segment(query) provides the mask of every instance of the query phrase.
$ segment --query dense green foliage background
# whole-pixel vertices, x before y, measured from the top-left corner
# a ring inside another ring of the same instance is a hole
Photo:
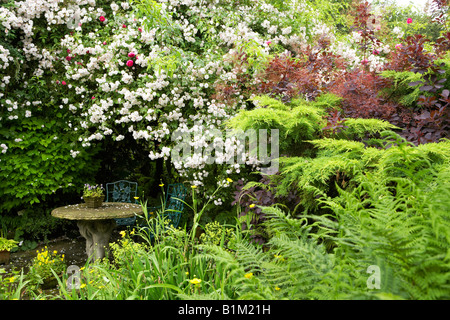
[[[391,1],[366,1],[172,0],[107,1],[77,0],[60,2],[25,0],[0,3],[0,22],[5,29],[0,35],[0,209],[1,236],[24,240],[19,248],[26,251],[53,236],[72,233],[76,225],[52,218],[49,211],[58,206],[79,202],[83,184],[103,184],[121,179],[137,181],[146,220],[146,205],[159,204],[160,185],[183,181],[189,189],[180,229],[167,226],[156,230],[138,227],[124,230],[120,240],[111,244],[110,256],[80,269],[82,285],[72,290],[67,284],[67,273],[59,279],[59,293],[46,294],[24,274],[0,280],[0,298],[93,299],[450,299],[450,143],[448,139],[450,95],[450,31],[448,23],[448,1],[432,0],[429,14],[398,7]],[[210,131],[275,129],[280,131],[279,172],[265,176],[253,165],[210,164],[200,157],[177,163],[169,153],[176,143],[170,134],[178,128],[193,135],[191,145],[200,149],[209,145]],[[370,284],[372,266],[379,269],[379,287],[373,288]]]

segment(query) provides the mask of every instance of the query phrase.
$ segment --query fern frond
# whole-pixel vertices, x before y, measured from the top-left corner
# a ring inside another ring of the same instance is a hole
[[[236,244],[236,258],[242,268],[247,272],[257,273],[262,271],[262,267],[268,260],[267,256],[263,252],[262,248],[254,246],[253,244],[242,241]]]
[[[315,241],[306,239],[292,239],[284,234],[280,234],[270,239],[270,244],[274,246],[285,262],[272,264],[266,271],[269,282],[280,287],[290,285],[288,296],[292,299],[305,299],[311,290],[321,279],[323,275],[333,268],[333,263],[326,251],[324,245],[318,245]]]
[[[378,119],[349,118],[345,122],[345,128],[342,133],[347,139],[359,139],[364,138],[368,133],[371,137],[387,130],[392,130],[401,129],[386,121]]]
[[[305,218],[301,219],[294,218],[289,216],[289,214],[283,211],[276,207],[263,207],[262,211],[265,215],[266,219],[263,224],[267,229],[269,235],[274,236],[278,234],[284,234],[290,237],[295,237],[304,236],[302,230],[306,223],[307,222]]]

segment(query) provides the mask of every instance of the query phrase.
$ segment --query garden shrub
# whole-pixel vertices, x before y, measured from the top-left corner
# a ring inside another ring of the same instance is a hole
[[[168,181],[187,179],[205,187],[209,193],[217,186],[216,176],[228,177],[231,171],[238,174],[245,168],[231,166],[209,167],[199,158],[187,167],[175,167],[169,154],[174,144],[170,132],[180,127],[192,133],[196,130],[194,124],[202,122],[200,129],[214,127],[222,130],[222,123],[242,108],[252,107],[246,94],[238,90],[233,94],[235,101],[228,105],[214,98],[216,84],[221,81],[228,85],[241,75],[228,60],[240,46],[246,54],[241,56],[251,67],[241,73],[250,79],[272,52],[281,52],[288,47],[310,42],[318,31],[327,25],[344,24],[329,15],[347,9],[350,4],[331,1],[303,4],[261,2],[263,8],[255,13],[252,2],[221,1],[217,3],[194,1],[188,6],[179,1],[92,1],[78,0],[66,2],[24,0],[3,2],[0,6],[0,21],[6,31],[0,34],[0,71],[2,78],[0,89],[1,118],[0,141],[3,173],[8,176],[2,211],[19,210],[26,205],[50,199],[54,189],[66,194],[77,191],[85,183],[107,183],[111,177],[140,179],[142,190],[153,197],[152,179]],[[11,159],[22,158],[17,171]],[[34,185],[35,174],[44,185]],[[327,23],[319,23],[315,20],[320,15]],[[21,174],[27,168],[36,172]],[[225,196],[221,195],[215,200],[220,203]],[[156,164],[144,164],[154,159]]]
[[[2,167],[0,175],[3,182],[0,187],[3,201],[0,205],[0,211],[5,212],[14,209],[18,211],[29,207],[35,203],[39,203],[57,195],[61,198],[65,194],[75,193],[81,185],[92,177],[98,168],[98,163],[91,160],[96,150],[86,151],[77,155],[71,154],[75,148],[76,140],[71,134],[63,131],[61,120],[47,120],[37,115],[23,120],[21,126],[5,121],[0,122],[0,132],[3,141],[9,144],[8,152],[2,155],[1,163]]]

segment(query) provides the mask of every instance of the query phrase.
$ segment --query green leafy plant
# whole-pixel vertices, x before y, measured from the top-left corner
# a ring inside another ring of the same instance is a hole
[[[204,228],[204,233],[201,234],[199,238],[200,242],[204,244],[208,244],[215,245],[228,248],[233,248],[233,243],[235,240],[234,230],[235,229],[220,225],[218,221],[207,223]]]
[[[12,272],[8,272],[4,269],[0,267],[0,300],[18,300],[22,297],[26,287],[29,281],[25,280],[25,276],[22,269],[21,272],[14,270]]]
[[[17,247],[18,242],[12,239],[7,239],[3,237],[0,237],[0,251],[7,250],[5,251],[10,251],[16,247]]]
[[[64,254],[61,255],[57,253],[57,251],[50,252],[46,246],[41,251],[37,250],[37,256],[34,258],[32,260],[29,267],[29,271],[26,276],[32,286],[38,286],[42,284],[46,281],[54,278],[55,274],[59,276],[62,276],[66,269],[66,265],[64,259]]]

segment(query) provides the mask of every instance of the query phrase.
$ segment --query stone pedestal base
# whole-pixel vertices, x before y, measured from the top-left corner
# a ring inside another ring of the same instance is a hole
[[[108,246],[112,231],[116,226],[116,222],[112,218],[107,220],[81,220],[77,221],[80,233],[86,240],[86,251],[88,258],[94,260],[98,259],[102,259],[105,255],[105,250]]]

